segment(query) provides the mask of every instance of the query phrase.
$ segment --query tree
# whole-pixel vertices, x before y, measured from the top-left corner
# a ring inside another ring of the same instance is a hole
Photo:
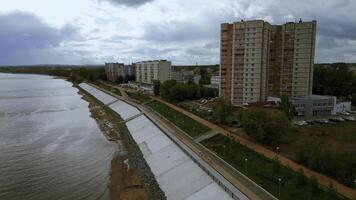
[[[278,109],[279,109],[285,113],[289,120],[292,120],[294,116],[295,112],[295,109],[293,105],[288,96],[283,96],[281,97],[281,101],[278,105]]]
[[[221,124],[231,124],[233,120],[233,108],[230,102],[226,101],[222,98],[218,98],[213,106],[213,113],[212,113],[215,120],[216,121]]]
[[[274,110],[268,110],[260,108],[249,108],[240,112],[240,120],[247,134],[259,142],[268,145],[272,146],[276,145],[281,142],[282,137],[286,135],[290,130],[290,121],[282,111]]]
[[[124,80],[125,79],[121,76],[118,76],[116,80],[117,85],[118,84],[122,84]]]
[[[207,70],[203,68],[200,68],[200,72],[201,78],[199,81],[200,86],[201,85],[210,84],[210,77]]]
[[[351,99],[352,97],[351,103],[352,101],[352,106],[355,106],[356,108],[356,93],[352,94],[352,95]]]
[[[164,99],[168,99],[168,98],[170,94],[170,89],[176,85],[177,85],[177,82],[174,80],[167,80],[169,81],[165,81],[162,85],[161,83],[160,92],[160,96]]]
[[[160,88],[161,84],[159,80],[154,80],[153,83],[153,91],[155,96],[159,96],[160,92]]]
[[[316,65],[314,70],[313,85],[313,93],[323,95],[333,95],[338,97],[342,97],[349,98],[349,95],[356,93],[356,77],[352,71],[350,70],[348,65],[344,63],[335,63],[328,66],[322,65]]]

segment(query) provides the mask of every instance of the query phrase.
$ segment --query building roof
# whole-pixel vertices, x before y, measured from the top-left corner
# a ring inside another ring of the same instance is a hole
[[[308,96],[292,97],[292,100],[320,100],[333,98],[335,96],[330,96],[314,95],[308,95]]]

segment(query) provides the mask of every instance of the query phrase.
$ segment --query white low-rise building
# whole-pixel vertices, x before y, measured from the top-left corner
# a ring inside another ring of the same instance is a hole
[[[348,112],[351,111],[351,102],[349,101],[347,102],[339,102],[335,103],[335,108],[334,106],[333,114],[342,113]]]
[[[154,80],[158,80],[161,82],[163,82],[171,79],[171,70],[172,72],[171,62],[166,60],[156,60],[152,61],[144,61],[135,63],[136,69],[136,81],[140,83],[152,85]]]

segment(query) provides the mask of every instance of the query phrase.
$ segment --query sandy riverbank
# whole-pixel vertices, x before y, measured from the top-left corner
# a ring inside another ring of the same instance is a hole
[[[162,192],[152,174],[135,142],[132,139],[124,123],[119,123],[123,120],[109,109],[104,106],[91,96],[82,91],[79,92],[83,99],[89,102],[89,108],[92,116],[96,121],[105,137],[109,140],[118,144],[118,152],[111,162],[110,181],[109,187],[111,199],[120,200],[128,199],[132,200],[161,199],[165,199],[164,193]]]

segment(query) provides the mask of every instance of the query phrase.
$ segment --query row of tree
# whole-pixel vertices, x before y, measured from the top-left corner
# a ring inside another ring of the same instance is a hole
[[[350,68],[348,64],[344,63],[333,63],[335,64],[325,65],[323,64],[315,65],[314,69],[313,86],[313,93],[323,95],[332,95],[343,98],[352,100],[355,107],[356,105],[356,76]]]
[[[127,75],[123,76],[118,76],[116,80],[117,85],[118,84],[127,83],[130,81],[135,81],[136,79],[135,75]]]
[[[155,80],[154,85],[154,91],[155,95],[160,95],[162,98],[172,102],[178,102],[186,100],[194,100],[202,98],[214,97],[218,96],[218,90],[213,88],[208,88],[198,85],[194,83],[178,83],[174,80],[169,80],[161,84]]]

